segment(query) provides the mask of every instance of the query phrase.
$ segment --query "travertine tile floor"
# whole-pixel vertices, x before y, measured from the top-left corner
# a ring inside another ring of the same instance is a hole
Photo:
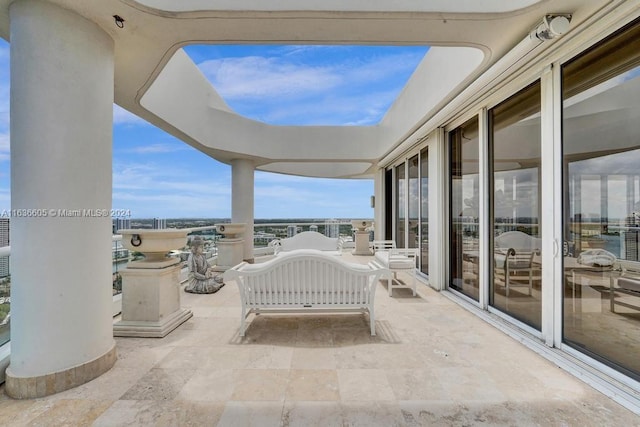
[[[119,357],[113,369],[88,384],[43,399],[16,401],[3,395],[0,401],[0,425],[9,426],[259,426],[462,426],[485,425],[534,426],[640,426],[640,418],[426,286],[419,284],[419,296],[412,298],[410,290],[395,289],[393,299],[387,295],[385,282],[379,283],[376,296],[377,337],[370,337],[367,320],[363,314],[263,315],[248,318],[251,323],[243,340],[237,334],[240,313],[238,292],[233,282],[214,295],[182,294],[182,305],[192,309],[194,317],[163,339],[117,338]],[[364,256],[349,259],[366,263]]]

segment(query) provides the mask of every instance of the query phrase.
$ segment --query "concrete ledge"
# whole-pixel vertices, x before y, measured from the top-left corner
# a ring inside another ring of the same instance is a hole
[[[16,377],[12,375],[10,365],[6,372],[6,377],[5,390],[8,396],[17,399],[26,399],[42,397],[61,392],[86,383],[96,378],[111,369],[117,359],[116,347],[114,343],[110,350],[101,356],[84,364],[73,367],[66,370],[40,376],[32,377]]]

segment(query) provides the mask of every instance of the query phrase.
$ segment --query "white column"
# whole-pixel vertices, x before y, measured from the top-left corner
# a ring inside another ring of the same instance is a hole
[[[98,26],[74,13],[45,2],[29,0],[20,0],[10,4],[11,96],[11,184],[12,210],[31,210],[33,216],[15,216],[11,218],[11,271],[12,275],[11,340],[11,357],[7,375],[6,391],[12,397],[27,398],[52,394],[86,382],[109,370],[115,361],[115,345],[112,326],[111,235],[112,113],[114,72],[112,39]],[[85,213],[82,209],[105,209],[108,216],[98,217]],[[61,217],[64,210],[80,210],[75,217]]]
[[[385,168],[379,168],[374,175],[374,200],[374,240],[384,240],[384,219],[385,211],[384,213],[385,190],[384,186],[385,178]],[[386,213],[389,215],[392,213]]]
[[[254,165],[252,161],[244,159],[236,159],[231,162],[232,168],[232,223],[246,223],[244,234],[244,260],[253,262],[254,257],[253,253],[254,215]]]
[[[449,259],[448,254],[450,249],[448,231],[450,227],[447,200],[448,183],[447,148],[448,144],[447,135],[443,128],[438,128],[430,135],[429,152],[429,190],[428,194],[429,200],[429,285],[438,290],[443,290],[447,288],[446,284],[448,267],[447,263]]]

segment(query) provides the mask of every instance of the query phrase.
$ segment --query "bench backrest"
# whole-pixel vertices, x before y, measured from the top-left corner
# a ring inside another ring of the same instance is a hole
[[[318,251],[297,251],[290,254],[284,254],[263,264],[242,264],[225,272],[225,280],[235,280],[239,287],[243,305],[260,307],[279,306],[345,306],[352,305],[363,306],[372,304],[378,280],[385,270],[374,266],[348,263],[335,256],[328,255]]]
[[[289,238],[280,239],[279,251],[290,251],[302,249],[312,249],[324,251],[335,251],[339,249],[338,238],[329,238],[320,233],[313,231],[305,231]]]
[[[374,250],[374,252],[376,251],[393,249],[397,248],[394,240],[375,240],[372,242],[372,246]]]

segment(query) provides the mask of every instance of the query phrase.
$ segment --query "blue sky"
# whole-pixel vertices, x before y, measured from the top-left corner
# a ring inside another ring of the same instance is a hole
[[[208,46],[189,46],[185,50],[211,82],[232,109],[247,117],[274,125],[368,125],[378,123],[427,51],[426,47],[286,46]],[[133,218],[165,217],[228,218],[231,213],[231,167],[203,154],[170,135],[119,107],[114,105],[113,148],[113,209],[130,209]],[[374,192],[372,180],[346,180],[307,178],[260,172],[255,174],[255,218],[323,218],[374,217],[369,198]],[[10,209],[9,157],[9,44],[0,40],[0,209]]]

